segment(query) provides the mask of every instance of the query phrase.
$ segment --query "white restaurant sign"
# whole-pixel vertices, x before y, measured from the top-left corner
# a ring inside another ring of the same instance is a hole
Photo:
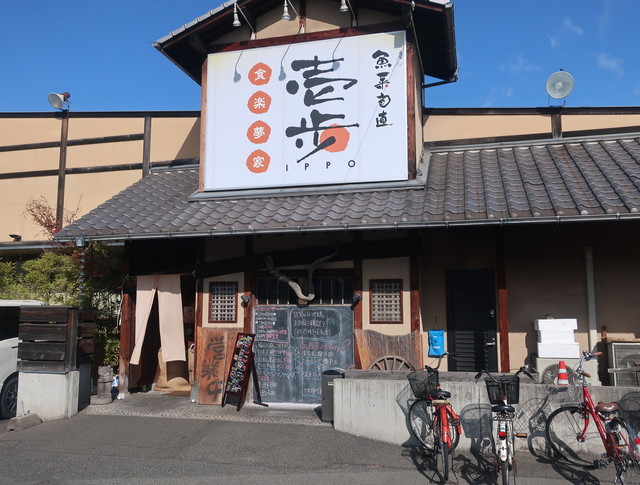
[[[217,190],[407,180],[407,114],[405,32],[393,32],[212,54],[208,57],[205,155],[204,160],[204,191]]]

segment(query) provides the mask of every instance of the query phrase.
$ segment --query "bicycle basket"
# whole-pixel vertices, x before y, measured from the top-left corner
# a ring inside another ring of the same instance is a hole
[[[508,404],[519,404],[519,377],[511,375],[502,375],[495,377],[498,382],[494,382],[491,378],[487,377],[485,379],[488,397],[491,404],[496,405],[503,403],[503,391],[506,395]]]
[[[427,398],[439,387],[439,373],[437,369],[427,368],[424,370],[418,370],[410,372],[407,376],[409,383],[414,394],[418,398]]]

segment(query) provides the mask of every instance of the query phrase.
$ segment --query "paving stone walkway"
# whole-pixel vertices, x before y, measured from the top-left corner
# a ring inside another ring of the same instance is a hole
[[[270,404],[266,407],[249,402],[245,403],[238,412],[236,405],[229,404],[223,407],[216,405],[205,405],[192,403],[190,396],[178,395],[157,391],[150,391],[127,394],[123,399],[116,399],[108,404],[93,404],[82,410],[79,414],[125,416],[156,417],[196,419],[247,422],[302,424],[322,426],[332,426],[321,420],[320,405]]]

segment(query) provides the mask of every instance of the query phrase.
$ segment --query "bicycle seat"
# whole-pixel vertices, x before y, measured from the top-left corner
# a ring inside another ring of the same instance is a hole
[[[513,413],[515,412],[515,408],[513,406],[501,404],[500,405],[496,405],[492,407],[492,412],[496,413],[501,412]]]
[[[596,411],[600,412],[609,413],[615,412],[619,410],[620,408],[619,404],[617,403],[608,403],[600,401],[598,403],[596,407]]]
[[[451,393],[450,392],[439,389],[436,390],[430,393],[430,397],[433,399],[447,399],[451,397]]]

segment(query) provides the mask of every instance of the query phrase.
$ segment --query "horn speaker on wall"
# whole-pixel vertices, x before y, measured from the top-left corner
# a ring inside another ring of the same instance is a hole
[[[574,78],[566,71],[561,70],[554,73],[546,80],[546,90],[549,96],[556,99],[562,99],[569,95],[573,90],[575,83]]]

